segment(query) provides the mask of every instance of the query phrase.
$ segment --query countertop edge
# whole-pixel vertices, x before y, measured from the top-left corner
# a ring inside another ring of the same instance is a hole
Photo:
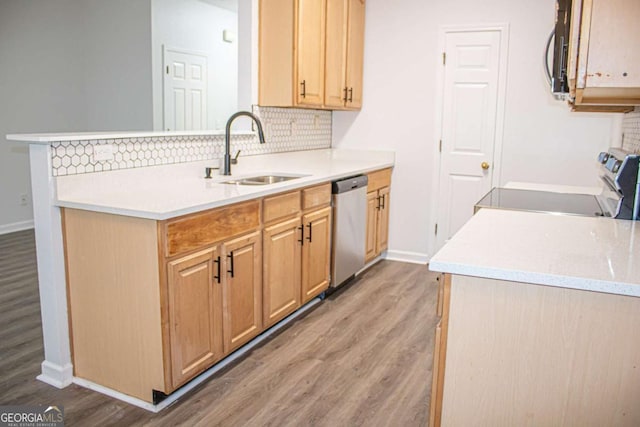
[[[436,260],[429,263],[429,270],[437,272],[501,280],[547,286],[605,293],[635,297],[640,297],[640,289],[637,285],[593,279],[558,275],[532,271],[522,271],[494,268],[486,266],[468,265],[449,262],[441,262]]]

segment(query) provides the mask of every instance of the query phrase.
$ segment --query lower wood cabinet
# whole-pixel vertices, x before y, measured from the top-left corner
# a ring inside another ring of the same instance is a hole
[[[390,187],[391,169],[377,171],[369,174],[369,180],[367,196],[367,214],[366,237],[365,261],[370,261],[387,249],[388,245],[389,212],[390,202]]]
[[[168,301],[172,386],[177,387],[204,370],[221,358],[223,354],[222,327],[223,322],[222,313],[221,262],[220,247],[213,247],[168,263]]]
[[[171,363],[171,382],[173,389],[178,387],[254,337],[262,330],[261,307],[262,306],[260,232],[257,231],[167,263],[169,328]]]
[[[149,402],[153,401],[156,392],[169,394],[328,288],[330,281],[331,215],[331,185],[324,184],[162,221],[71,209],[62,209],[68,284],[69,315],[75,376]],[[376,235],[386,235],[385,216],[377,212]],[[388,204],[388,192],[376,190],[377,200]],[[376,249],[386,243],[386,238],[376,240]]]
[[[296,217],[277,224],[265,227],[263,234],[264,254],[263,296],[264,300],[263,310],[265,327],[271,326],[296,310],[301,304],[300,299],[301,237],[302,229],[300,216]]]
[[[263,310],[265,327],[273,325],[328,288],[330,279],[331,208],[329,204],[331,199],[330,185],[325,184],[302,190],[302,198],[299,191],[264,199],[265,218],[273,223],[266,224],[263,232],[264,252],[263,262],[264,268],[263,287],[264,303]]]
[[[330,254],[331,232],[331,206],[312,212],[303,216],[303,226],[306,232],[305,239],[302,249],[302,304],[306,303],[321,293],[329,287],[330,275]]]
[[[228,354],[247,342],[262,331],[262,266],[261,235],[260,231],[256,231],[247,235],[223,243],[222,250],[226,264],[222,268],[223,277],[222,284],[223,319],[224,352]]]

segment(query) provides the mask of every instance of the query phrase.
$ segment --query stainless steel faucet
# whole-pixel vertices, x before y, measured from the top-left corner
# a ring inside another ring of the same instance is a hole
[[[259,140],[261,144],[265,143],[264,135],[262,125],[258,117],[251,113],[246,111],[241,111],[232,115],[228,120],[226,125],[225,138],[225,151],[222,175],[231,175],[231,165],[232,161],[230,151],[230,141],[231,127],[232,123],[237,117],[244,116],[250,117],[255,123],[257,128]]]

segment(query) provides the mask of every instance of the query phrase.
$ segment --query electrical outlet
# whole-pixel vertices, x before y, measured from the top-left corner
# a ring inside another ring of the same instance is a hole
[[[24,193],[22,194],[20,194],[20,205],[25,206],[27,206],[29,202],[29,199],[28,194]]]
[[[290,131],[289,135],[292,136],[294,136],[297,132],[297,125],[296,120],[290,120]]]
[[[112,144],[99,144],[94,146],[94,160],[99,161],[108,161],[114,159],[114,148]]]
[[[320,116],[316,114],[314,117],[313,121],[314,129],[318,129],[320,126]]]

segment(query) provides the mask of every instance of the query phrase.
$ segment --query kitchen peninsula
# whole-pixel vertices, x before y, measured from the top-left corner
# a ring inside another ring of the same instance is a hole
[[[190,136],[160,135],[18,135],[11,138],[30,142],[30,146],[43,326],[45,333],[45,358],[41,379],[60,387],[74,382],[155,411],[169,404],[163,397],[180,388],[179,395],[189,381],[316,297],[328,284],[328,254],[331,237],[330,181],[359,174],[368,174],[373,185],[389,187],[394,157],[393,152],[322,149],[244,156],[233,167],[233,175],[205,178],[205,168],[218,166],[218,160],[178,161],[173,164],[133,167],[90,173],[61,174],[58,147],[63,140],[65,155],[88,158],[95,165],[99,145],[120,144],[139,150],[138,159],[170,140],[188,146]],[[286,177],[282,182],[264,185],[241,185],[226,182],[258,175]],[[283,284],[287,288],[271,289],[269,284]],[[304,225],[305,234],[300,243],[299,234]],[[54,326],[54,334],[48,334],[47,327]],[[302,278],[290,278],[291,270]],[[195,315],[196,309],[211,314]]]
[[[577,425],[588,426],[615,425],[634,426],[640,424],[640,344],[637,338],[640,326],[640,230],[638,222],[594,217],[579,217],[515,211],[481,209],[431,260],[429,269],[443,273],[438,310],[443,315],[436,331],[430,425]]]

